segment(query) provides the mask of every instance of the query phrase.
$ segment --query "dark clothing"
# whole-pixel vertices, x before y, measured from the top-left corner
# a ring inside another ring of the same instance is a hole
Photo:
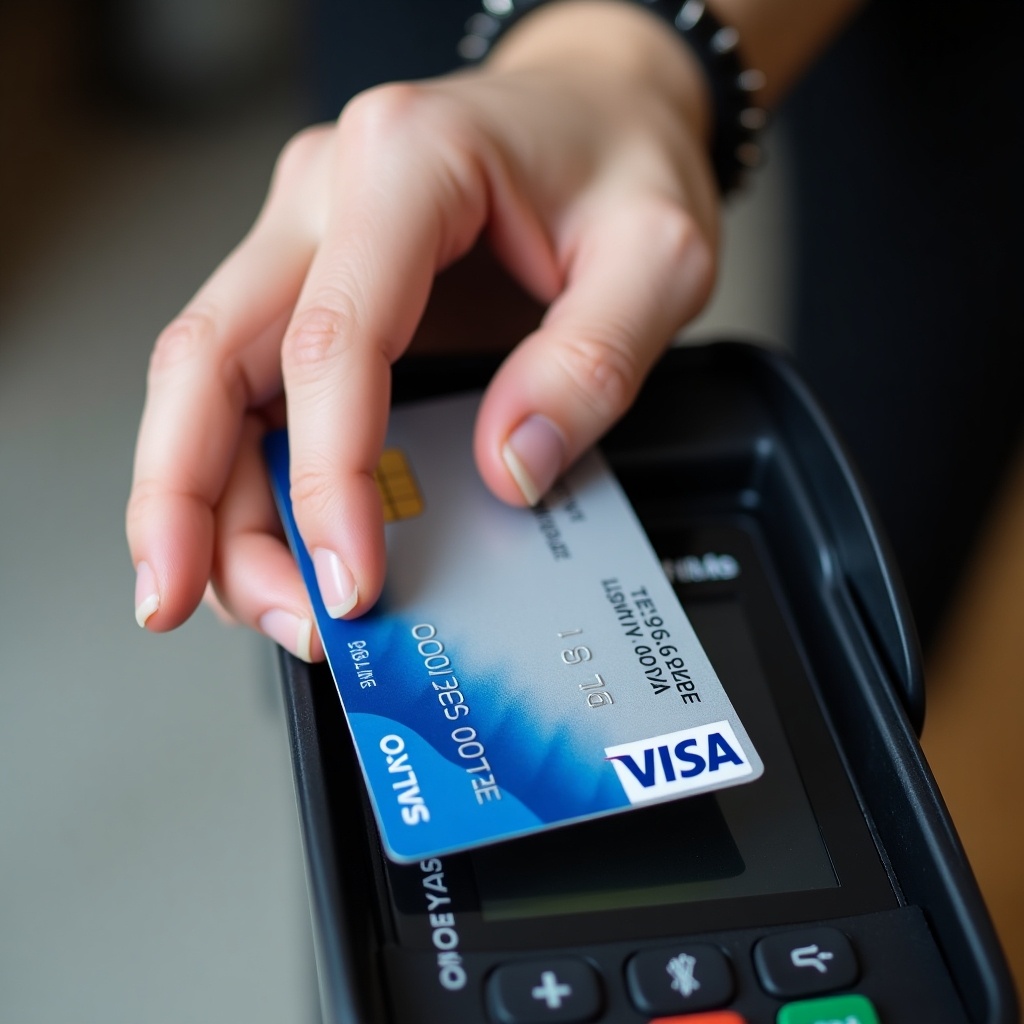
[[[795,151],[793,182],[798,260],[793,300],[796,358],[853,452],[896,554],[923,641],[933,640],[1009,459],[1024,441],[1024,130],[1024,45],[1021,3],[1002,1],[969,4],[877,3],[869,7],[790,97],[783,113]]]

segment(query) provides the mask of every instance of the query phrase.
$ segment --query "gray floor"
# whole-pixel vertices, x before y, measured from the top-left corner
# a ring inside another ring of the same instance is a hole
[[[0,977],[0,1021],[55,1022],[313,1021],[318,1018],[302,863],[285,732],[268,646],[248,633],[223,629],[204,611],[173,636],[141,634],[132,617],[132,570],[123,539],[123,511],[149,346],[156,333],[242,233],[258,207],[275,153],[298,123],[295,105],[285,100],[216,130],[136,134],[110,126],[83,160],[81,180],[42,256],[26,270],[0,318]],[[784,339],[783,287],[786,263],[778,152],[773,164],[730,215],[723,286],[698,334],[727,331]]]

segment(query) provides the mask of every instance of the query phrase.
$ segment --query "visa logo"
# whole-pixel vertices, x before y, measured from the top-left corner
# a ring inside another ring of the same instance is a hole
[[[606,759],[611,762],[631,804],[636,804],[699,790],[717,788],[727,783],[752,774],[753,769],[729,722],[722,721],[605,748]]]

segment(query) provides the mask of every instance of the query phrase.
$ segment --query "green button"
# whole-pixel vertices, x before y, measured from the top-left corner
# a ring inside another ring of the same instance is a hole
[[[843,995],[826,998],[802,1001],[785,1005],[778,1011],[777,1024],[880,1024],[880,1020],[871,1001],[860,995]]]

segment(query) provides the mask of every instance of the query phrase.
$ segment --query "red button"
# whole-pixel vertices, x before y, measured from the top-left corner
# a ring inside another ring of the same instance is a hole
[[[662,1017],[650,1020],[648,1024],[748,1024],[747,1019],[732,1011],[716,1011],[713,1012]]]

